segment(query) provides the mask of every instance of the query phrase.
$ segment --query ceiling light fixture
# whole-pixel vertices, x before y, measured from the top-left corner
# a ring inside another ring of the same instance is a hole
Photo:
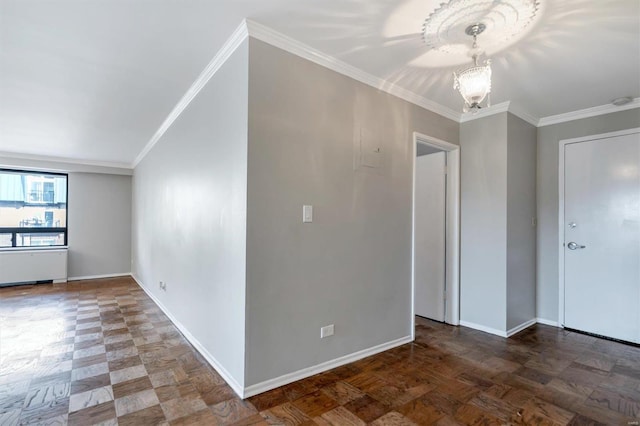
[[[473,37],[473,45],[470,53],[473,59],[474,65],[458,73],[454,72],[454,89],[458,90],[465,101],[464,112],[473,111],[475,114],[482,106],[482,102],[487,98],[487,106],[490,106],[491,78],[491,73],[490,60],[486,60],[481,66],[477,61],[482,52],[478,47],[477,42],[477,36],[485,30],[486,26],[482,23],[477,23],[467,27],[465,31],[466,34]]]
[[[479,59],[482,55],[492,56],[519,41],[540,15],[542,0],[450,0],[441,2],[425,20],[422,29],[422,36],[428,51],[423,57],[438,58],[442,61],[448,56],[452,65],[466,62],[467,55],[473,58],[473,66],[454,74],[454,89],[458,90],[465,100],[464,111],[476,112],[483,107],[483,102],[490,107],[491,77],[492,72],[489,59],[479,64]],[[484,32],[482,39],[483,51],[477,47],[477,36]],[[469,53],[468,36],[473,36],[473,47]]]

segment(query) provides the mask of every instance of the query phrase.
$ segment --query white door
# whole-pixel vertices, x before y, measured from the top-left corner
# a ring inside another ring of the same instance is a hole
[[[445,265],[446,249],[445,245],[446,191],[446,153],[443,151],[416,157],[415,208],[415,289],[414,299],[415,311],[417,315],[443,322],[445,318]]]
[[[569,144],[565,145],[565,179],[564,232],[565,309],[565,327],[632,342],[640,343],[640,134],[634,134]]]

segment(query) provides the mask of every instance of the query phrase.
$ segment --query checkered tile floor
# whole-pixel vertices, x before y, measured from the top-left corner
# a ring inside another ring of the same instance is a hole
[[[250,403],[241,401],[224,381],[189,344],[160,310],[130,278],[122,278],[55,285],[24,286],[1,289],[0,370],[0,425],[33,424],[109,425],[192,424],[231,424],[258,413]]]
[[[416,318],[416,341],[242,401],[191,346],[131,278],[122,278],[53,285],[0,288],[0,425],[34,424],[111,425],[245,425],[364,426],[518,424],[588,425],[637,424],[640,417],[640,348],[541,325],[531,327],[507,340],[463,327],[454,327]]]

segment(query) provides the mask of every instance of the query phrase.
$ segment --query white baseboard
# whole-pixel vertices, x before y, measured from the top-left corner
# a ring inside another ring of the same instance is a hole
[[[413,340],[411,336],[407,336],[391,341],[369,348],[309,367],[272,379],[246,387],[244,391],[244,397],[246,398],[311,376],[361,359],[393,348],[404,344],[409,343]]]
[[[558,321],[554,321],[546,319],[540,318],[538,318],[536,319],[537,323],[538,323],[550,326],[559,327],[561,327]]]
[[[171,313],[145,286],[133,273],[132,277],[145,292],[158,306],[187,339],[207,361],[223,378],[236,393],[240,398],[246,398],[311,376],[326,371],[396,347],[413,341],[412,336],[407,336],[369,348],[309,367],[272,379],[253,385],[246,387],[241,386],[231,375],[203,346]]]
[[[247,397],[244,387],[240,385],[224,367],[217,361],[213,355],[209,353],[199,341],[182,325],[162,303],[159,299],[156,298],[134,274],[131,274],[132,277],[145,292],[156,304],[179,330],[185,337],[230,386],[239,397],[243,398]]]
[[[510,337],[523,330],[537,323],[537,319],[533,318],[517,326],[512,328],[506,332],[507,337]]]
[[[481,331],[492,334],[502,337],[508,337],[505,331],[500,330],[474,323],[461,320],[459,325],[466,327]]]
[[[109,274],[93,275],[88,276],[68,277],[67,280],[68,281],[91,280],[92,279],[113,278],[127,276],[132,276],[131,272],[124,272],[122,273]]]
[[[505,332],[501,330],[496,329],[473,323],[465,321],[460,321],[460,325],[463,326],[492,334],[503,337],[510,337],[515,334],[537,323],[557,327],[562,327],[557,321],[553,321],[541,318],[534,318],[519,325]]]

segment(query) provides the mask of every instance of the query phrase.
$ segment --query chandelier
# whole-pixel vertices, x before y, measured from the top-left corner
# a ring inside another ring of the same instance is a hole
[[[473,58],[473,65],[454,74],[454,87],[464,99],[464,112],[472,111],[477,112],[481,107],[490,106],[491,78],[491,64],[489,60],[480,61],[481,57],[488,55],[492,56],[521,40],[532,25],[540,16],[542,0],[440,0],[439,5],[426,18],[422,27],[422,37],[428,50],[420,57],[428,59],[430,64],[440,63],[444,66],[458,65],[467,62],[469,57]],[[478,49],[477,36],[482,33],[483,50]],[[469,53],[468,36],[473,36],[473,47]]]
[[[491,78],[491,73],[490,60],[486,60],[483,64],[479,64],[478,59],[482,52],[479,49],[477,43],[477,36],[485,30],[486,26],[481,23],[477,23],[466,28],[465,33],[473,38],[473,46],[471,51],[471,55],[473,59],[473,66],[456,73],[454,71],[454,89],[459,91],[465,102],[463,110],[465,112],[471,111],[476,112],[482,107],[481,103],[487,98],[487,106],[490,106]]]

